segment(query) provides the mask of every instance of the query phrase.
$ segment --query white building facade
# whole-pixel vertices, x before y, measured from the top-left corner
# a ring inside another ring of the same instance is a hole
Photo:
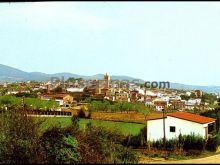
[[[199,115],[190,114],[185,112],[179,112],[175,112],[176,115],[178,113],[178,117],[167,115],[167,117],[163,119],[164,118],[149,120],[147,124],[147,129],[148,141],[153,141],[161,139],[164,137],[163,120],[165,120],[165,133],[166,139],[178,138],[179,134],[185,135],[189,135],[193,133],[202,137],[207,140],[208,134],[208,125],[211,124],[215,123],[215,119],[204,117],[200,117],[202,118],[196,119]],[[195,117],[194,121],[191,120],[193,116]],[[186,118],[190,115],[189,119]],[[180,118],[182,114],[183,118]],[[205,121],[200,121],[200,119]]]

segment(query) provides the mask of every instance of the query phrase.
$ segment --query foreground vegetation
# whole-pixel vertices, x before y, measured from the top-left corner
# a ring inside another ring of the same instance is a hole
[[[214,151],[219,144],[220,135],[206,142],[200,137],[195,135],[181,136],[176,139],[167,140],[164,148],[162,139],[151,143],[147,142],[147,131],[145,125],[137,125],[129,123],[103,121],[99,121],[86,119],[79,119],[78,117],[66,118],[40,118],[38,119],[26,116],[22,109],[15,109],[1,112],[0,117],[0,163],[83,163],[137,163],[139,159],[139,155],[135,149],[144,149],[146,151],[146,156],[158,156],[162,153],[168,157],[174,156],[173,153],[178,153],[179,158],[186,156],[189,157],[198,156],[207,151]],[[128,133],[122,132],[131,130],[132,128],[137,131]]]
[[[116,131],[107,130],[103,127],[94,126],[90,124],[87,124],[84,130],[79,129],[79,122],[77,117],[73,117],[70,125],[64,128],[57,127],[53,127],[41,132],[39,128],[43,121],[37,121],[23,113],[21,109],[18,109],[0,113],[0,163],[136,163],[138,159],[137,155],[130,149],[121,144],[125,137],[120,132]]]

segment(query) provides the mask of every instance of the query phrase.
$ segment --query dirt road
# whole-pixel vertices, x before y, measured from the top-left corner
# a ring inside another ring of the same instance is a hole
[[[194,159],[186,160],[170,161],[163,161],[165,160],[151,162],[147,161],[142,161],[139,163],[152,164],[168,164],[166,163],[170,164],[174,163],[175,164],[185,164],[183,163],[191,164],[189,163],[198,164],[216,164],[218,163],[219,165],[220,161],[220,154],[216,155],[204,158]]]

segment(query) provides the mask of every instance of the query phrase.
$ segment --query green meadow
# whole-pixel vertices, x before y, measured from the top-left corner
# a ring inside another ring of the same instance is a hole
[[[97,120],[80,118],[79,123],[80,129],[84,129],[88,123],[90,123],[95,126],[100,126],[110,129],[118,131],[125,135],[137,135],[140,131],[145,125],[143,124],[132,123],[122,122],[109,121]],[[44,117],[40,118],[37,118],[35,119],[42,122],[40,126],[42,130],[45,130],[56,126],[57,127],[66,127],[71,125],[71,118],[69,117]]]

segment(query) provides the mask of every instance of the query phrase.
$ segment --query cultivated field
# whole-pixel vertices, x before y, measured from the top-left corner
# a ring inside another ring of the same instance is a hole
[[[92,112],[91,114],[91,118],[94,119],[98,120],[102,120],[119,121],[131,122],[138,123],[146,123],[146,122],[144,114],[140,113],[136,113],[134,112],[130,113],[122,112],[124,113],[116,112],[112,113],[108,112]],[[152,112],[154,113],[150,113],[147,117],[148,120],[151,119],[161,118],[163,114],[158,112]]]

